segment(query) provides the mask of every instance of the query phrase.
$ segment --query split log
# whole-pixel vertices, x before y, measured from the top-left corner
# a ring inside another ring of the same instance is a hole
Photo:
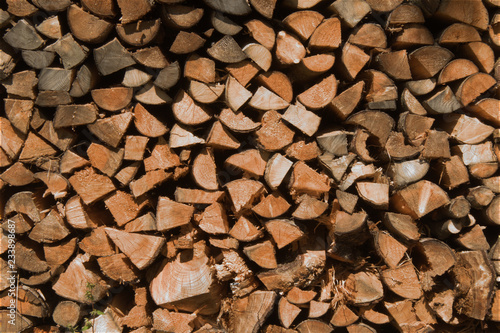
[[[312,300],[309,305],[309,313],[308,317],[311,318],[317,318],[321,317],[326,314],[330,307],[330,304],[325,302],[319,302]]]
[[[95,122],[87,125],[87,127],[91,133],[98,137],[102,141],[111,146],[116,148],[122,139],[126,131],[129,126],[133,116],[131,112],[127,112],[105,118],[96,120]]]
[[[480,250],[486,251],[490,249],[490,245],[488,243],[483,231],[479,225],[474,225],[471,229],[463,233],[458,237],[457,236],[456,242],[460,245],[469,250],[478,251],[482,251]]]
[[[67,14],[69,26],[72,33],[76,38],[84,42],[93,43],[100,43],[105,40],[113,28],[112,24],[102,19],[87,12],[75,5],[71,5],[67,10]]]
[[[467,77],[478,72],[479,71],[475,64],[471,61],[466,59],[456,59],[449,62],[443,69],[440,73],[438,79],[438,84],[444,84]]]
[[[284,214],[291,206],[290,205],[283,196],[278,193],[274,193],[269,195],[263,199],[256,205],[252,209],[253,212],[265,218],[270,219],[275,218],[279,216]]]
[[[355,29],[353,33],[350,36],[348,40],[350,43],[364,48],[382,48],[382,49],[387,47],[387,39],[384,31],[381,26],[376,24],[371,23],[367,23]]]
[[[277,268],[259,273],[257,276],[261,282],[265,285],[268,290],[290,290],[294,285],[300,287],[304,285],[309,281],[313,280],[324,268],[326,257],[323,251],[311,248],[300,254],[291,262],[279,265]]]
[[[218,121],[215,121],[208,135],[207,141],[207,145],[212,147],[215,149],[222,149],[220,150],[229,149],[238,149],[240,146],[240,144],[236,138]],[[202,139],[195,138],[197,142],[194,143],[204,143],[204,140]]]
[[[216,202],[207,207],[203,212],[199,218],[196,218],[198,222],[200,229],[207,233],[216,235],[221,234],[227,234],[229,231],[229,226],[227,216],[220,203]]]
[[[36,95],[35,94],[34,89],[38,82],[36,75],[33,71],[29,70],[25,71],[12,74],[12,76],[2,82],[2,84],[5,88],[8,94],[14,97],[19,97],[23,98],[34,99]]]
[[[429,325],[419,320],[416,315],[413,308],[411,300],[402,300],[404,301],[388,302],[384,302],[384,305],[389,313],[396,323],[399,330],[404,331],[422,330],[429,329]]]
[[[249,242],[255,240],[259,238],[263,235],[262,231],[253,224],[250,220],[243,216],[241,216],[236,222],[231,230],[230,230],[229,234],[236,239],[240,241]]]
[[[306,54],[306,50],[300,40],[293,35],[288,33],[285,31],[281,31],[277,34],[276,43],[276,56],[278,60],[281,64],[286,65],[298,64]]]
[[[231,76],[228,76],[226,83],[225,95],[225,99],[227,103],[233,111],[237,111],[241,107],[252,97],[252,93],[248,90],[235,79]]]
[[[469,24],[481,30],[486,30],[488,23],[487,10],[481,2],[474,2],[463,4],[456,5],[456,2],[452,0],[447,0],[440,4],[439,9],[435,12],[436,17],[447,21],[457,21]]]
[[[12,186],[24,186],[29,184],[35,181],[34,174],[30,170],[25,167],[23,163],[17,162],[6,170],[0,175],[0,179]]]
[[[367,54],[360,48],[356,46],[349,43],[345,43],[342,49],[341,62],[340,66],[343,73],[350,81],[354,80],[358,74],[362,69],[368,62],[370,60],[370,56]]]
[[[442,175],[440,183],[441,184],[449,189],[455,188],[462,184],[469,182],[469,176],[466,168],[459,156],[453,155],[449,161],[444,162],[439,165]]]
[[[290,179],[289,187],[291,191],[292,196],[298,196],[302,194],[306,194],[310,195],[314,197],[318,197],[325,193],[329,191],[330,187],[329,180],[327,176],[318,173],[312,169],[303,162],[299,161],[294,165]]]
[[[192,332],[194,325],[193,321],[196,319],[196,316],[184,313],[170,312],[166,309],[161,309],[159,308],[153,312],[153,327],[155,330],[170,331],[188,332]]]
[[[179,81],[180,77],[180,69],[179,62],[175,61],[164,68],[159,72],[154,81],[154,85],[162,89],[166,90],[172,88]]]
[[[272,269],[277,267],[277,263],[275,254],[275,250],[273,245],[268,239],[266,241],[247,246],[243,248],[244,254],[251,260],[261,267],[267,269]]]
[[[375,310],[373,305],[366,307],[361,307],[360,309],[360,313],[362,317],[363,318],[370,322],[374,324],[378,324],[379,325],[389,323],[390,319],[388,315],[382,312]]]
[[[271,235],[277,246],[279,250],[280,249],[300,239],[304,234],[302,230],[292,221],[288,220],[279,219],[275,220],[266,221],[265,226],[267,230]]]
[[[406,50],[401,50],[401,51],[382,53],[376,57],[376,61],[380,67],[382,71],[391,77],[396,80],[410,80],[412,77],[409,64]],[[395,63],[398,66],[394,66]]]
[[[293,322],[297,317],[300,314],[301,310],[300,308],[292,304],[287,301],[287,298],[282,297],[279,302],[278,305],[278,315],[281,323],[285,328],[289,328]]]
[[[315,11],[304,10],[295,12],[289,15],[283,20],[283,24],[289,29],[291,30],[303,40],[307,40],[313,33],[316,28],[323,20],[324,16],[319,13]]]
[[[333,223],[333,233],[336,235],[342,235],[355,234],[361,231],[366,225],[367,214],[363,212],[349,214],[342,211],[338,211],[335,216],[335,219]]]
[[[60,22],[58,16],[51,16],[35,26],[36,30],[45,36],[52,39],[58,39],[62,37],[62,31]]]
[[[87,254],[92,255],[99,257],[111,256],[115,254],[115,248],[109,237],[107,237],[104,226],[100,226],[92,230],[91,233],[84,237],[78,246]]]
[[[110,178],[106,177],[107,176],[97,174],[91,166],[85,169],[74,173],[75,174],[68,179],[70,183],[81,198],[84,202],[84,203],[88,205],[102,198],[113,191],[115,187]]]
[[[98,48],[94,49],[94,57],[97,68],[101,74],[105,76],[111,74],[127,67],[135,64],[134,60],[127,50],[123,47],[119,41],[116,38],[104,45]]]
[[[29,238],[36,241],[40,243],[53,243],[62,239],[69,235],[69,230],[65,226],[62,218],[57,211],[52,210],[47,214],[48,215],[35,225],[29,234]]]
[[[272,59],[272,55],[268,49],[261,45],[256,43],[251,43],[246,45],[246,46],[242,48],[243,52],[252,60],[263,70],[267,72],[271,66]]]
[[[163,169],[169,169],[180,166],[181,162],[179,157],[168,145],[166,141],[163,137],[159,137],[156,144],[151,152],[151,156],[144,159],[144,168],[146,172],[154,170]]]
[[[92,104],[87,104],[83,105],[62,105],[57,107],[56,113],[54,119],[54,127],[56,128],[69,127],[83,125],[92,123],[96,120],[97,116],[97,108]]]
[[[134,124],[138,131],[142,134],[149,137],[158,137],[164,135],[168,130],[165,125],[156,118],[150,113],[139,103],[137,103],[134,109]]]
[[[192,312],[198,309],[200,314],[212,314],[218,312],[220,304],[220,287],[215,280],[208,264],[208,258],[203,252],[197,253],[195,252],[191,259],[187,258],[185,252],[182,252],[177,255],[175,260],[168,262],[164,261],[151,281],[149,289],[152,298],[157,305],[168,308],[176,307],[178,309]]]
[[[453,55],[450,51],[444,48],[436,46],[424,46],[410,53],[409,58],[410,68],[414,79],[425,79],[433,77],[435,75],[452,59]]]
[[[8,31],[4,36],[4,41],[14,48],[25,50],[33,50],[37,49],[42,45],[44,41],[38,34],[33,26],[25,19],[22,19],[17,22],[15,26]]]
[[[197,104],[185,91],[181,90],[177,95],[172,103],[172,107],[173,113],[176,119],[183,124],[191,126],[198,125],[207,121],[212,117],[202,106]]]
[[[53,290],[58,294],[68,299],[87,304],[99,301],[106,293],[109,287],[104,281],[104,280],[95,273],[87,269],[84,265],[91,257],[87,254],[83,255],[81,254],[72,260],[70,264],[64,273],[62,273],[57,281],[53,286]],[[94,285],[89,291],[87,285]],[[90,298],[86,296],[90,294]]]
[[[16,131],[8,119],[1,117],[0,120],[1,128],[0,132],[2,137],[2,141],[0,142],[0,146],[5,153],[9,158],[13,159],[20,153],[25,140],[25,136],[20,133]]]
[[[236,78],[242,85],[246,86],[259,71],[259,66],[248,60],[244,60],[233,64],[229,64],[226,68],[230,75]]]
[[[80,97],[86,94],[93,89],[96,84],[98,75],[97,70],[94,65],[88,64],[83,64],[79,69],[76,74],[75,79],[73,80],[71,89],[69,93],[71,97]],[[58,102],[61,104],[68,104],[73,101],[68,97],[71,101],[63,103],[64,99],[60,97],[61,101]],[[46,106],[53,106],[59,104],[55,101]],[[40,104],[39,99],[41,99],[39,94],[37,98],[37,104],[41,105]]]
[[[348,326],[356,322],[359,318],[359,316],[355,313],[346,305],[344,304],[340,304],[336,309],[330,321],[331,324],[336,327],[343,327]]]
[[[395,268],[384,270],[381,275],[383,281],[388,287],[392,291],[398,295],[404,298],[411,299],[420,299],[423,293],[421,289],[420,283],[415,269],[411,263],[407,263]]]
[[[115,229],[109,228],[105,228],[106,234],[131,261],[138,269],[143,269],[151,264],[156,258],[165,242],[165,239],[161,237],[129,233]],[[144,252],[144,249],[148,249],[147,253]]]
[[[334,17],[323,20],[316,28],[313,32],[309,39],[308,46],[309,49],[317,51],[319,50],[326,51],[330,51],[338,48],[341,42],[341,24],[339,18]]]
[[[54,244],[44,244],[43,248],[44,254],[45,259],[49,265],[62,265],[70,259],[74,253],[77,247],[77,242],[76,238],[69,238],[71,239],[61,241]]]
[[[159,88],[152,83],[148,82],[140,89],[134,97],[139,102],[144,104],[155,105],[168,104],[172,102],[171,97],[167,95],[164,91]]]
[[[172,5],[168,6],[162,6],[162,16],[165,20],[165,24],[166,24],[179,30],[186,30],[192,27],[198,23],[201,19],[204,12],[203,8],[196,8],[188,6],[180,5]]]
[[[336,79],[334,75],[331,75],[326,78],[297,96],[298,101],[306,107],[314,110],[319,109],[324,107],[332,101],[336,94],[337,87],[337,83]]]
[[[256,149],[251,149],[235,154],[226,159],[224,163],[227,167],[234,168],[241,170],[247,175],[258,178],[259,177],[264,176],[267,163],[265,154]]]
[[[468,105],[485,92],[496,84],[496,80],[488,74],[482,73],[477,73],[469,76],[461,83],[456,92],[456,96],[464,106]]]
[[[420,270],[419,278],[421,282],[422,288],[425,291],[430,290],[434,284],[433,280],[434,278],[442,275],[455,265],[457,259],[454,251],[444,242],[431,238],[420,239],[416,250],[423,255],[424,262],[420,264],[426,266],[415,267]],[[438,261],[436,256],[439,252],[441,254]]]
[[[301,333],[312,332],[330,333],[333,331],[332,327],[325,323],[321,321],[317,320],[306,320],[297,325],[297,331]]]
[[[219,11],[213,11],[210,17],[213,28],[222,34],[226,35],[230,35],[232,36],[238,34],[243,28],[228,17]]]
[[[207,53],[213,58],[222,62],[227,63],[236,63],[241,61],[247,58],[246,54],[242,50],[235,40],[231,36],[227,35],[207,49]]]
[[[285,125],[281,120],[281,116],[275,111],[271,110],[266,112],[262,117],[261,122],[262,125],[260,129],[255,132],[257,139],[259,143],[265,150],[270,151],[276,151],[280,150],[289,144],[293,141],[294,132]]]
[[[484,207],[488,206],[491,201],[494,197],[494,193],[489,189],[486,187],[482,186],[478,186],[470,189],[469,190],[466,198],[470,203],[473,209],[481,209]]]
[[[354,304],[359,305],[372,303],[382,298],[384,294],[383,290],[383,286],[379,275],[374,273],[362,271],[361,272],[350,274],[345,281],[345,288],[349,293],[348,300]],[[342,319],[339,318],[339,314],[343,312],[341,305],[335,312],[332,318],[335,322],[331,322],[336,326],[345,326],[350,324],[340,325]],[[349,311],[345,308],[346,313],[349,314]]]
[[[390,268],[395,268],[403,258],[407,249],[407,247],[398,241],[389,234],[383,231],[379,231],[375,229],[371,231],[374,238],[374,245],[375,249],[378,254],[386,263]]]
[[[369,13],[371,12],[371,7],[366,1],[362,0],[356,0],[353,2],[349,2],[345,0],[338,0],[331,4],[330,8],[334,10],[338,14],[342,20],[348,27],[353,28]]]
[[[465,296],[456,300],[455,308],[460,312],[471,318],[482,320],[486,316],[491,300],[491,295],[494,282],[495,273],[484,252],[480,251],[465,251],[457,254],[457,264],[452,268],[452,273],[456,280],[460,283],[457,292],[460,295]],[[468,281],[482,281],[479,283],[472,283],[467,281],[463,273],[464,269],[468,269],[469,274],[471,274],[473,280]]]
[[[277,295],[271,291],[256,291],[242,299],[238,299],[232,304],[231,309],[233,316],[231,316],[230,327],[235,331],[246,333],[250,333],[257,332],[263,324],[266,319],[271,313],[276,301]]]
[[[122,84],[126,87],[136,88],[145,84],[151,80],[152,77],[153,76],[140,70],[132,67],[125,69],[125,74],[123,79]]]
[[[159,231],[163,231],[171,229],[179,226],[186,225],[191,221],[192,216],[194,212],[194,208],[190,206],[177,202],[171,200],[167,198],[160,197],[157,208],[157,228]]]
[[[253,95],[251,99],[249,100],[248,105],[256,109],[261,110],[278,110],[286,108],[290,104],[283,99],[266,88],[261,86]]]
[[[421,9],[417,5],[411,4],[402,4],[391,11],[387,20],[387,26],[390,27],[399,26],[399,25],[415,23],[421,23],[419,24],[425,23],[425,19]]]
[[[442,158],[446,159],[451,157],[450,149],[448,139],[449,137],[447,133],[443,131],[430,130],[424,145],[421,156],[427,159],[438,159]]]
[[[169,65],[168,61],[160,48],[156,46],[145,48],[139,49],[132,54],[132,56],[137,63],[148,67],[162,69]]]
[[[244,133],[256,131],[260,127],[260,123],[255,122],[251,119],[247,117],[241,112],[234,112],[228,108],[224,108],[219,115],[220,122],[230,129],[235,132],[240,132]]]
[[[498,212],[498,210],[500,206],[500,196],[497,195],[490,203],[487,208],[485,212],[489,222],[493,224],[494,225],[499,225],[500,223],[500,218]]]
[[[357,182],[356,185],[360,197],[366,201],[371,205],[378,209],[387,209],[389,205],[389,186],[385,184],[372,183],[366,182]]]
[[[207,84],[200,82],[192,80],[189,85],[188,92],[192,97],[196,101],[204,104],[208,104],[216,102],[218,98],[222,95],[225,89],[225,85],[217,83],[218,84]]]
[[[461,108],[463,106],[453,93],[449,86],[445,86],[445,87],[436,92],[435,94],[423,102],[423,105],[429,113],[438,114],[442,114],[451,113]]]
[[[35,50],[36,51],[24,50],[22,52],[22,56],[25,63],[29,66],[34,69],[41,69],[45,67],[49,67],[54,60],[55,56],[54,52]]]
[[[466,144],[454,146],[452,152],[461,158],[463,162],[466,166],[479,163],[487,163],[496,161],[496,157],[492,150],[492,145],[490,141],[480,144],[474,145],[470,145]]]
[[[17,258],[15,263],[17,267],[31,273],[42,273],[50,270],[50,266],[43,259],[43,250],[41,246],[37,243],[29,239],[24,239],[24,240],[16,242],[14,250],[15,250]]]
[[[274,46],[276,36],[272,26],[267,23],[267,22],[255,19],[253,19],[245,23],[245,26],[249,31],[250,36],[263,46],[270,50],[272,50]]]
[[[174,194],[175,200],[182,203],[201,204],[211,204],[217,201],[219,201],[223,198],[225,193],[221,191],[210,192],[196,189],[189,189],[178,187],[177,188]]]
[[[297,209],[293,212],[292,216],[298,219],[305,220],[310,220],[315,219],[319,217],[326,211],[328,207],[327,203],[308,196],[309,195],[303,195],[297,199],[298,205]]]
[[[485,43],[479,41],[477,42],[473,42],[463,45],[463,50],[466,56],[476,64],[483,72],[488,73],[492,71],[495,62],[494,58],[493,51],[489,45]]]
[[[110,149],[105,146],[96,143],[92,143],[87,150],[87,154],[89,158],[91,165],[96,169],[108,176],[111,177],[117,172],[120,167],[123,160],[124,153],[124,149]]]
[[[433,183],[428,181],[423,180],[409,186],[402,190],[397,192],[391,198],[391,204],[395,209],[401,213],[409,215],[416,219],[421,217],[436,209],[449,203],[450,200],[446,192],[443,191],[440,187]]]

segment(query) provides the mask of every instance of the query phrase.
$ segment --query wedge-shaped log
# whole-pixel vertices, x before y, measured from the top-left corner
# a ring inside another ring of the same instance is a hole
[[[105,228],[106,233],[114,243],[131,261],[137,268],[142,270],[150,265],[157,257],[166,240],[162,237],[134,233],[130,233],[116,229],[110,228]]]
[[[434,210],[449,203],[450,200],[447,193],[437,185],[427,180],[422,180],[405,188],[397,192],[391,198],[391,204],[398,212],[409,215],[415,219],[423,217]]]
[[[59,278],[52,288],[59,296],[82,303],[87,304],[93,303],[98,301],[104,297],[109,287],[101,277],[92,271],[86,268],[84,264],[90,260],[90,254],[78,254],[71,262],[65,272],[61,274]],[[88,286],[89,284],[94,286],[89,290]],[[88,297],[89,293],[91,297]]]
[[[171,200],[166,197],[160,197],[158,202],[157,209],[157,229],[160,231],[164,231],[172,229],[181,226],[186,225],[190,222],[194,212],[194,207]]]

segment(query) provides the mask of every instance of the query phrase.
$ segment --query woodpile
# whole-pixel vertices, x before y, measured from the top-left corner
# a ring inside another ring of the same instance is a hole
[[[3,100],[0,116],[0,216],[3,230],[0,245],[0,332],[234,332],[239,333],[346,332],[492,332],[500,330],[500,2],[496,0],[154,0],[7,0],[0,5],[0,94]]]

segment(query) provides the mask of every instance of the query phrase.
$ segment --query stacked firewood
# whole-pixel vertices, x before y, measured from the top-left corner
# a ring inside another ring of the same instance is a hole
[[[500,330],[500,9],[499,0],[7,0],[0,4],[0,196],[0,214],[3,230],[0,246],[0,332],[200,332],[273,333],[298,332],[475,332]]]

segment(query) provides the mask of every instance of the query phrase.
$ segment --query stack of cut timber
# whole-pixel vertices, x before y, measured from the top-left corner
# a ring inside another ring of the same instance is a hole
[[[282,333],[289,332],[491,332],[500,331],[500,0],[7,0],[0,3],[0,210],[2,230],[0,245],[0,332],[55,332],[59,331],[114,332]],[[16,327],[10,324],[11,272],[15,272]],[[15,235],[15,263],[9,255],[11,235]]]

